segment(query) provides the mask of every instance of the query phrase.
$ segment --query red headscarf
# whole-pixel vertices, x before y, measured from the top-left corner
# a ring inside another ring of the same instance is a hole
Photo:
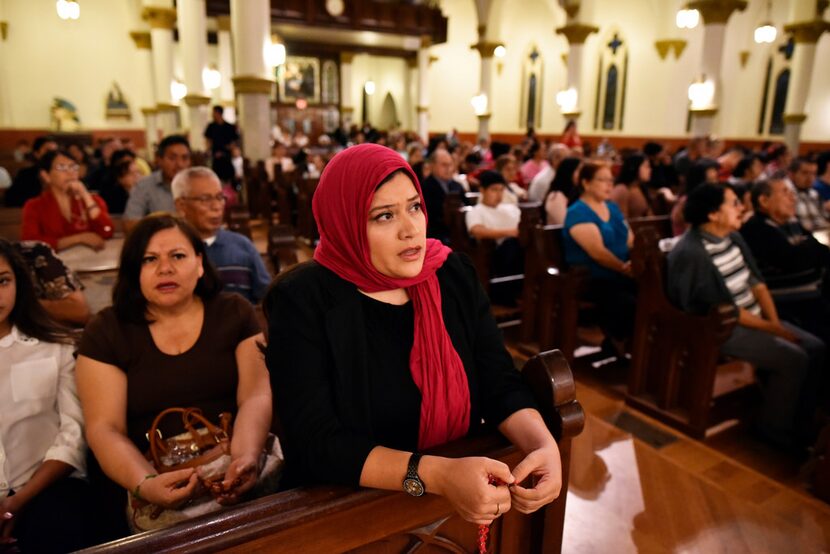
[[[403,170],[423,198],[418,180],[408,165],[399,154],[388,148],[373,144],[364,144],[349,148],[336,155],[325,167],[311,204],[321,238],[313,258],[362,291],[371,292],[405,288],[412,302],[415,317],[413,346],[410,355],[410,371],[422,395],[419,437],[419,450],[439,445],[464,436],[469,429],[470,409],[469,384],[460,358],[453,346],[444,324],[441,307],[441,291],[435,273],[452,251],[438,240],[427,239],[424,266],[417,276],[405,279],[395,279],[382,274],[372,265],[367,235],[368,214],[376,188],[384,179],[397,170]]]

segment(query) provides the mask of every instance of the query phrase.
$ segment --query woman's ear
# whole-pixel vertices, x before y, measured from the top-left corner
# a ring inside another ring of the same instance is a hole
[[[197,257],[199,261],[198,273],[198,277],[201,278],[203,277],[205,272],[204,269],[204,262],[203,257],[201,254],[197,254]]]

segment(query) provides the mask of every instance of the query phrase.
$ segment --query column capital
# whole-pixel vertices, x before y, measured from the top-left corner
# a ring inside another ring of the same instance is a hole
[[[171,30],[175,29],[177,17],[176,10],[172,8],[149,6],[143,9],[142,14],[142,19],[148,22],[153,29],[162,29]]]
[[[700,117],[714,117],[718,113],[718,109],[716,106],[711,108],[705,108],[699,109],[689,108],[689,110],[693,116]]]
[[[130,36],[134,42],[136,48],[141,49],[151,49],[151,37],[150,32],[146,31],[130,31]]]
[[[273,79],[250,75],[240,75],[232,77],[235,93],[265,94],[270,95],[275,83]]]
[[[574,120],[579,118],[581,114],[581,111],[577,110],[578,111],[568,112],[561,112],[561,115],[567,119],[572,119]]]
[[[424,113],[428,113],[429,111],[429,106],[422,106],[418,105],[420,106],[416,106],[416,112],[419,114]]]
[[[807,114],[783,114],[783,120],[785,124],[802,124],[807,118]]]
[[[694,0],[688,4],[688,8],[698,10],[703,20],[704,24],[725,24],[734,11],[743,11],[749,3],[745,0]]]
[[[354,108],[350,106],[341,106],[341,113],[344,115],[349,115],[353,114],[354,110]]]
[[[340,60],[341,64],[351,64],[356,54],[353,52],[346,52],[344,51],[340,53]]]
[[[583,44],[590,34],[598,32],[599,28],[592,25],[581,23],[570,23],[562,27],[556,29],[556,33],[564,36],[568,40],[569,44]]]
[[[6,40],[8,32],[8,22],[6,21],[0,21],[0,38],[4,41]]]
[[[682,55],[682,54],[687,44],[687,40],[677,39],[666,39],[654,41],[655,47],[661,60],[665,60],[669,52],[673,52],[676,60]]]
[[[830,23],[821,19],[813,19],[815,20],[790,23],[784,26],[784,32],[792,34],[795,42],[799,44],[815,44],[821,35],[826,31],[830,31]]]
[[[166,112],[178,112],[180,107],[174,104],[165,103],[161,103],[157,103],[155,111],[158,114]]]
[[[141,109],[141,113],[146,117],[152,116],[156,114],[158,110],[154,107],[144,107],[142,108]]]
[[[427,35],[422,35],[421,38],[421,47],[424,48],[428,48],[433,45],[432,44],[432,40],[431,36]]]
[[[217,25],[217,31],[231,31],[231,19],[229,15],[221,15],[216,17]]]
[[[489,121],[492,115],[491,113],[487,113],[483,114],[480,114],[475,117],[477,117],[479,121]]]
[[[482,58],[493,58],[495,49],[504,44],[497,42],[488,42],[481,40],[479,42],[470,46],[470,49],[477,50]]]
[[[186,105],[191,107],[198,106],[205,106],[211,104],[211,97],[203,95],[195,94],[187,94],[183,99],[183,101]]]

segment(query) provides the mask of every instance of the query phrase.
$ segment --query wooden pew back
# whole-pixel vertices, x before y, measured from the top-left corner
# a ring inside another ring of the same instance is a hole
[[[432,495],[416,498],[397,492],[336,487],[313,487],[290,490],[239,505],[221,512],[200,517],[173,528],[143,533],[86,550],[87,554],[120,553],[196,553],[221,551],[242,553],[261,552],[277,553],[314,552],[405,553],[423,549],[427,551],[473,552],[477,550],[477,526],[463,521],[442,497]],[[558,441],[561,454],[563,482],[561,493],[557,500],[533,514],[525,515],[512,510],[494,522],[491,528],[490,552],[522,554],[560,553],[568,483],[571,439],[582,431],[585,416],[575,397],[575,385],[568,365],[561,353],[554,351],[530,359],[524,366],[523,375],[532,388],[545,421]],[[438,454],[449,456],[481,455],[501,460],[513,467],[523,455],[496,433],[488,436],[461,440],[437,450]]]
[[[22,220],[22,208],[0,208],[0,237],[6,238],[7,240],[16,241],[20,239]]]
[[[729,337],[737,322],[737,314],[734,306],[727,304],[714,306],[706,316],[700,316],[684,313],[671,304],[665,293],[665,256],[658,248],[659,235],[654,228],[643,228],[636,236],[632,257],[633,273],[638,284],[638,298],[627,399],[627,403],[696,438],[703,438],[709,427],[723,420],[747,415],[746,402],[752,402],[755,395],[754,367],[738,359],[722,363],[719,351],[720,345]]]

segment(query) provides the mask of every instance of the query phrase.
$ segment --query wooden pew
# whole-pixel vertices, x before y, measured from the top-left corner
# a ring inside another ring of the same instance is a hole
[[[122,553],[198,553],[219,551],[245,553],[344,552],[389,554],[415,552],[477,552],[477,526],[463,521],[442,497],[430,495],[416,499],[400,492],[336,487],[313,487],[290,490],[256,500],[167,529],[143,533],[86,550],[88,554]],[[585,416],[575,397],[575,385],[566,361],[559,351],[551,351],[530,359],[524,366],[523,375],[532,388],[546,423],[558,441],[562,459],[563,485],[559,498],[534,514],[524,515],[512,510],[495,521],[490,530],[490,552],[521,554],[553,554],[561,551],[572,438],[581,432]],[[513,467],[523,456],[498,433],[487,436],[461,440],[435,451],[440,454],[450,456],[482,455],[501,460]]]
[[[535,252],[539,265],[537,284],[538,335],[537,333],[539,351],[545,351],[555,347],[561,350],[569,362],[573,363],[575,350],[578,344],[577,331],[581,299],[587,290],[589,273],[585,267],[567,267],[564,260],[563,225],[536,226],[534,244]]]
[[[20,239],[22,220],[22,208],[0,208],[0,237],[6,238],[7,240],[16,241]]]
[[[706,316],[686,314],[672,305],[665,294],[665,256],[658,248],[659,236],[653,228],[642,229],[636,237],[632,257],[633,274],[638,284],[638,301],[626,403],[695,438],[704,439],[707,429],[717,423],[730,419],[743,419],[749,412],[747,404],[753,402],[757,394],[753,365],[740,360],[722,361],[718,348],[728,337],[737,323],[737,314],[734,306],[727,304],[714,306]]]
[[[262,218],[266,221],[271,221],[271,192],[264,162],[260,160],[252,166],[246,157],[244,164],[244,187],[250,215],[255,218]]]
[[[639,218],[635,218],[628,221],[630,227],[635,236],[642,230],[648,228],[654,229],[660,238],[672,237],[672,227],[670,215],[659,215],[657,216],[648,216]]]
[[[296,184],[298,190],[296,199],[297,219],[297,234],[299,238],[307,244],[313,246],[319,238],[316,222],[313,216],[312,203],[314,193],[319,182],[319,178],[309,179],[298,176]]]
[[[268,243],[267,252],[272,264],[275,273],[282,271],[298,262],[296,251],[296,240],[294,230],[292,226],[288,224],[272,224],[268,232]]]

